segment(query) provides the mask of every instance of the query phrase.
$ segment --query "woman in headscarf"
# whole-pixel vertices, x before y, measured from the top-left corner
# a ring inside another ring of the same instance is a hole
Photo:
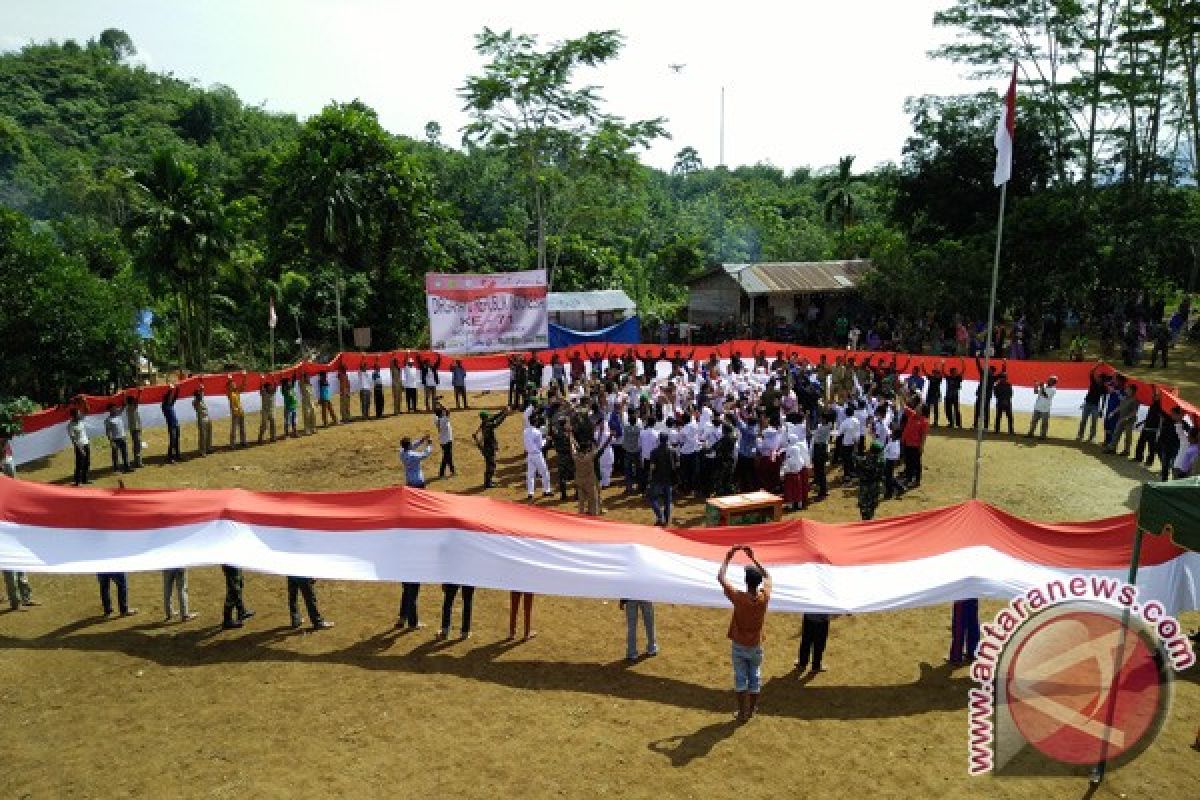
[[[792,510],[801,510],[807,506],[808,494],[808,470],[811,462],[807,445],[796,434],[790,434],[788,440],[780,472],[782,480],[784,504]]]

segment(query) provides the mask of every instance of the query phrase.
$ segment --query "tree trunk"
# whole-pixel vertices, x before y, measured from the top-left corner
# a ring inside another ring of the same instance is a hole
[[[1092,86],[1088,132],[1085,160],[1084,187],[1086,192],[1090,192],[1094,185],[1095,147],[1098,111],[1101,94],[1101,70],[1103,58],[1103,49],[1101,43],[1101,34],[1103,29],[1104,3],[1099,1],[1096,6],[1095,43],[1094,48]]]

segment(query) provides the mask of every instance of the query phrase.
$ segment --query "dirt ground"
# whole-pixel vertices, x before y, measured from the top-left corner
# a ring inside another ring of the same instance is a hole
[[[793,673],[799,617],[769,614],[761,713],[746,727],[733,726],[725,611],[658,606],[659,656],[628,667],[624,662],[624,620],[615,603],[539,596],[534,612],[538,637],[527,643],[505,644],[507,595],[489,590],[477,593],[473,639],[434,643],[441,597],[438,586],[424,586],[419,610],[428,627],[410,635],[393,632],[399,586],[320,581],[319,604],[336,629],[314,634],[289,630],[283,577],[249,574],[246,598],[259,614],[238,632],[219,630],[223,592],[219,569],[190,570],[192,604],[202,615],[191,623],[162,625],[159,574],[130,575],[133,618],[104,621],[91,576],[31,576],[39,606],[26,613],[0,613],[0,712],[9,731],[0,763],[0,794],[6,797],[97,797],[492,796],[517,792],[526,797],[706,797],[750,791],[790,796],[1071,798],[1083,796],[1088,784],[1079,775],[1032,779],[969,778],[966,773],[967,672],[946,667],[948,606],[837,619],[833,622],[825,672],[807,680]],[[403,479],[395,456],[399,437],[432,431],[432,417],[420,414],[357,422],[296,439],[159,466],[166,433],[150,431],[150,466],[125,479],[127,486],[324,490],[390,485]],[[1146,469],[1074,441],[1074,421],[1055,419],[1047,444],[1003,437],[985,444],[981,497],[1014,513],[1042,519],[1089,519],[1132,510]],[[1158,740],[1138,760],[1108,775],[1096,798],[1193,798],[1200,783],[1200,754],[1189,749],[1200,723],[1200,668],[1178,679],[1172,712]],[[923,487],[879,509],[886,516],[962,501],[970,492],[973,438],[939,431],[930,439]],[[454,413],[459,475],[429,484],[438,491],[478,492],[482,461],[467,439],[478,420],[474,412]],[[524,497],[519,419],[504,424],[498,498]],[[836,489],[830,499],[803,514],[832,522],[857,518],[853,497]],[[71,473],[68,453],[21,472],[24,479],[64,482]],[[605,506],[615,518],[651,523],[649,508],[608,491]],[[1195,400],[1200,369],[1173,366],[1167,376]],[[678,508],[676,524],[699,525],[703,504],[693,500]],[[498,407],[500,397],[474,396],[480,407]],[[185,426],[183,448],[194,450],[195,430]],[[227,426],[217,421],[214,441],[227,441]],[[1183,615],[1188,630],[1200,623],[1196,612]],[[98,485],[116,484],[104,468]],[[987,602],[985,620],[999,607]]]

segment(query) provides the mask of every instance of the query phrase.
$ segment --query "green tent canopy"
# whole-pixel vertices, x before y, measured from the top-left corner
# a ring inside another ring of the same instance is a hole
[[[1136,515],[1139,533],[1143,531],[1155,535],[1167,535],[1180,547],[1194,551],[1200,551],[1200,477],[1189,477],[1182,479],[1164,482],[1146,482],[1143,487]]]

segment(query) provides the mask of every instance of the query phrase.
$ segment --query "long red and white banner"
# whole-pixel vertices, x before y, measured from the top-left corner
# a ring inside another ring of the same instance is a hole
[[[726,605],[714,576],[729,546],[748,544],[773,575],[773,608],[784,611],[864,612],[924,606],[977,596],[1009,598],[1029,588],[1083,574],[1116,581],[1127,573],[1134,532],[1133,515],[1080,523],[1049,524],[1022,520],[978,501],[876,521],[836,525],[803,519],[748,527],[663,530],[491,499],[401,488],[342,493],[255,493],[242,490],[122,490],[74,489],[0,478],[0,568],[40,572],[85,573],[231,564],[261,572],[346,580],[447,582],[575,597],[629,598],[704,606]],[[1173,613],[1200,607],[1200,553],[1185,552],[1164,537],[1147,536],[1143,546],[1138,584],[1141,601],[1156,600]]]
[[[891,364],[894,354],[805,347],[755,340],[737,340],[714,346],[649,345],[595,344],[532,352],[539,361],[547,365],[555,354],[565,363],[577,354],[582,358],[630,352],[639,358],[656,357],[658,376],[670,375],[669,358],[680,357],[703,361],[715,354],[727,368],[731,356],[736,353],[748,362],[759,352],[769,357],[796,354],[816,364],[823,356],[830,365],[840,358],[854,357],[856,363]],[[1112,367],[1088,362],[1000,361],[1015,389],[1013,401],[1014,411],[1031,411],[1035,397],[1032,387],[1052,375],[1058,378],[1058,390],[1051,413],[1059,417],[1079,414],[1093,368],[1112,374]],[[360,390],[360,365],[372,370],[378,365],[384,386],[392,386],[391,365],[395,359],[402,366],[408,357],[421,356],[437,359],[438,353],[399,350],[379,353],[342,353],[324,364],[307,362],[269,373],[276,386],[281,376],[294,377],[302,369],[315,389],[319,372],[327,374],[335,395],[339,388],[339,369],[344,366],[352,393]],[[65,404],[23,418],[24,433],[13,440],[14,459],[19,465],[51,455],[71,446],[64,427],[70,412]],[[178,382],[181,397],[174,407],[181,424],[195,421],[190,397],[197,387],[203,387],[211,419],[228,418],[230,408],[225,396],[226,374],[194,375]],[[509,384],[508,354],[462,357],[467,391],[506,391]],[[965,377],[961,392],[962,406],[973,407],[979,374],[972,358],[896,355],[897,369],[906,375],[919,365],[926,375],[936,367],[955,368]],[[135,389],[144,428],[151,429],[166,426],[159,405],[167,389],[163,384]],[[103,435],[105,411],[111,403],[123,404],[127,391],[111,396],[83,396],[78,400],[88,408],[87,427],[94,436]],[[236,381],[243,386],[242,405],[247,414],[260,411],[260,373],[235,374]],[[1175,395],[1172,388],[1160,385],[1169,404],[1179,405],[1200,424],[1200,411]],[[438,372],[440,389],[449,391],[452,356],[441,355]],[[1143,405],[1149,402],[1153,384],[1138,384],[1138,396]],[[550,368],[544,370],[543,383],[551,381]]]

